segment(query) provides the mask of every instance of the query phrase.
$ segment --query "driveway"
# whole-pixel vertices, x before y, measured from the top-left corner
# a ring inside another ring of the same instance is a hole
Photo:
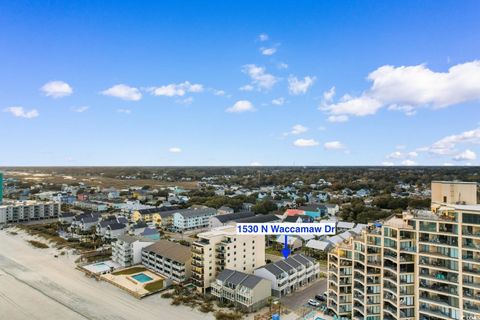
[[[310,299],[314,299],[315,295],[322,294],[326,291],[327,287],[327,279],[320,279],[315,282],[310,286],[302,289],[280,299],[283,306],[291,310],[300,315],[306,313],[315,308],[308,305],[307,302]]]

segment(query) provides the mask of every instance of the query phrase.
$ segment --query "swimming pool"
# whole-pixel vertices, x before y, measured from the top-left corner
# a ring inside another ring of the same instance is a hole
[[[132,278],[139,282],[144,283],[152,280],[154,279],[150,277],[143,273],[138,273],[140,274],[133,275]]]

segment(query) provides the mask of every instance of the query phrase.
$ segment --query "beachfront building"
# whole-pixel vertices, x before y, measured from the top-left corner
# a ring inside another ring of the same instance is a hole
[[[320,267],[318,262],[311,258],[301,254],[295,254],[283,260],[276,261],[256,269],[253,275],[269,280],[271,283],[271,294],[279,298],[289,294],[307,286],[314,282],[319,277],[320,271]]]
[[[418,319],[432,320],[443,319],[471,319],[480,316],[480,205],[476,204],[477,187],[475,183],[439,182],[432,182],[432,202],[431,211],[419,210],[391,216],[381,225],[371,225],[359,234],[343,240],[332,249],[328,256],[328,307],[336,316],[370,320],[393,319],[413,320]]]
[[[211,292],[213,296],[217,297],[220,301],[233,304],[238,308],[248,312],[254,312],[267,305],[271,295],[271,283],[267,280],[251,274],[228,269],[224,269],[216,278],[216,280],[211,284],[212,290]]]
[[[167,240],[160,240],[142,249],[142,255],[141,259],[144,266],[174,281],[179,283],[184,282],[190,278],[191,272],[191,255],[190,248]]]
[[[204,293],[210,291],[210,285],[215,279],[219,272],[228,269],[249,273],[265,264],[265,239],[264,235],[237,235],[235,226],[226,226],[217,228],[210,231],[198,234],[198,240],[193,243],[191,248],[192,256],[192,281],[199,291]]]
[[[196,208],[192,209],[188,209],[176,211],[173,215],[173,225],[176,230],[181,232],[191,230],[205,228],[209,226],[209,219],[217,214],[216,210],[212,208]]]
[[[0,224],[27,222],[28,221],[48,219],[58,218],[58,217],[61,212],[61,206],[59,202],[47,201],[48,202],[34,201],[30,200],[28,201],[4,201],[0,206]]]
[[[112,260],[118,264],[123,267],[127,267],[133,265],[141,263],[142,259],[142,249],[150,245],[156,241],[149,238],[138,236],[122,235],[117,238],[117,240],[112,243]]]

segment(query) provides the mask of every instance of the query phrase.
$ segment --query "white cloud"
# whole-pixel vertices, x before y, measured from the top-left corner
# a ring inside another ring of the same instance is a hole
[[[122,84],[118,84],[113,86],[112,87],[101,92],[101,94],[108,96],[119,98],[125,100],[133,101],[137,101],[141,99],[142,98],[142,94],[138,88],[132,87]]]
[[[39,116],[39,112],[36,109],[26,110],[22,107],[18,106],[12,106],[14,107],[9,107],[5,109],[4,108],[4,112],[7,112],[11,114],[15,117],[30,119],[34,118]]]
[[[456,146],[461,143],[472,144],[480,144],[480,128],[475,129],[467,131],[456,135],[451,135],[443,138],[434,143],[430,146],[421,148],[418,150],[423,151],[428,151],[434,154],[439,155],[450,155],[456,152]]]
[[[223,90],[221,90],[213,89],[213,94],[217,96],[225,96],[226,94],[227,93]]]
[[[414,166],[418,164],[415,161],[408,159],[405,160],[400,163],[405,166]]]
[[[386,162],[382,162],[382,165],[385,166],[392,166],[396,165],[392,162],[384,161]]]
[[[40,90],[44,93],[44,95],[49,97],[58,98],[71,95],[73,91],[72,87],[67,83],[62,81],[52,81],[43,85]]]
[[[250,166],[261,166],[263,165],[259,162],[254,162],[256,161],[252,162],[251,161]]]
[[[387,159],[399,159],[412,158],[416,158],[418,155],[418,153],[414,151],[409,152],[405,152],[395,151],[386,156]]]
[[[158,87],[154,87],[148,88],[149,92],[156,96],[165,96],[169,97],[178,96],[183,96],[188,93],[199,93],[204,91],[203,85],[199,84],[193,84],[186,80],[185,82],[177,84],[170,84]]]
[[[228,112],[233,113],[238,113],[255,111],[256,110],[251,102],[247,100],[242,100],[238,101],[231,107],[225,110]]]
[[[289,134],[296,135],[304,133],[308,131],[308,128],[302,125],[298,124],[292,127],[292,129],[289,133]]]
[[[470,160],[468,161],[474,160],[477,158],[476,153],[468,149],[458,154],[453,157],[453,160],[458,161],[465,161]]]
[[[269,38],[268,34],[264,33],[262,33],[258,36],[258,40],[262,42],[267,41]]]
[[[253,91],[254,89],[254,87],[252,85],[248,84],[246,85],[245,85],[239,88],[240,91],[244,91],[248,92],[249,91]]]
[[[172,153],[181,153],[182,151],[182,149],[178,147],[171,147],[170,149],[169,147],[169,152]]]
[[[443,163],[443,166],[453,166],[453,164],[451,163]]]
[[[286,101],[285,98],[281,97],[280,98],[274,99],[273,99],[271,103],[274,105],[280,106],[284,104],[285,104]]]
[[[308,76],[304,77],[303,80],[293,76],[288,77],[289,90],[290,94],[295,95],[305,94],[313,84],[316,78],[317,77],[312,77]]]
[[[322,126],[318,127],[319,132],[320,131],[324,131],[328,129],[324,126]]]
[[[334,86],[329,89],[329,90],[324,92],[323,95],[323,100],[326,102],[330,102],[332,101],[334,97],[336,92],[335,91],[335,86]]]
[[[344,115],[332,115],[327,118],[327,121],[334,123],[338,123],[347,122],[349,118],[348,116]]]
[[[435,72],[423,65],[394,67],[389,65],[382,66],[369,74],[367,79],[373,83],[370,88],[357,97],[344,96],[341,101],[321,108],[333,114],[341,114],[362,116],[374,114],[383,107],[387,107],[391,110],[399,110],[411,115],[415,114],[416,110],[421,107],[430,107],[434,109],[442,108],[466,102],[480,100],[480,61],[474,61],[456,65],[449,68],[447,72]]]
[[[260,50],[262,54],[263,55],[270,56],[276,53],[277,49],[273,47],[271,48],[266,48],[262,47],[261,49],[260,47]]]
[[[332,142],[327,142],[324,144],[324,148],[328,150],[338,150],[345,149],[345,146],[339,141],[330,141]]]
[[[131,110],[129,109],[117,109],[116,111],[119,113],[127,114],[131,114]]]
[[[287,64],[283,62],[282,62],[277,65],[278,69],[283,70],[288,68],[288,64]]]
[[[293,145],[297,147],[311,147],[318,146],[319,144],[318,142],[313,139],[298,139],[294,141]]]
[[[88,110],[89,108],[89,106],[79,106],[81,107],[77,107],[73,109],[73,111],[78,113],[82,113]]]
[[[278,80],[276,77],[271,74],[267,73],[265,68],[257,66],[254,64],[250,64],[243,66],[242,71],[250,77],[252,82],[250,85],[251,88],[255,87],[259,90],[266,90],[271,89]],[[246,87],[248,86],[243,86]]]

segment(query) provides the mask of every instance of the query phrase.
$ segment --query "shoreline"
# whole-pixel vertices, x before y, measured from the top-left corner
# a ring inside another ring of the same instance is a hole
[[[45,239],[27,234],[21,230],[9,228],[0,231],[0,318],[11,319],[43,319],[47,318],[68,320],[87,319],[123,319],[128,320],[140,318],[150,320],[162,318],[207,320],[214,319],[213,314],[207,314],[182,306],[170,306],[170,299],[164,299],[159,295],[155,295],[139,300],[129,295],[108,283],[88,278],[81,272],[75,269],[75,260],[79,256],[73,254],[71,249],[64,255],[60,255],[58,250],[49,243],[50,248],[42,249],[33,247],[26,240],[33,240],[48,243]],[[16,235],[10,234],[9,231],[16,231]]]

